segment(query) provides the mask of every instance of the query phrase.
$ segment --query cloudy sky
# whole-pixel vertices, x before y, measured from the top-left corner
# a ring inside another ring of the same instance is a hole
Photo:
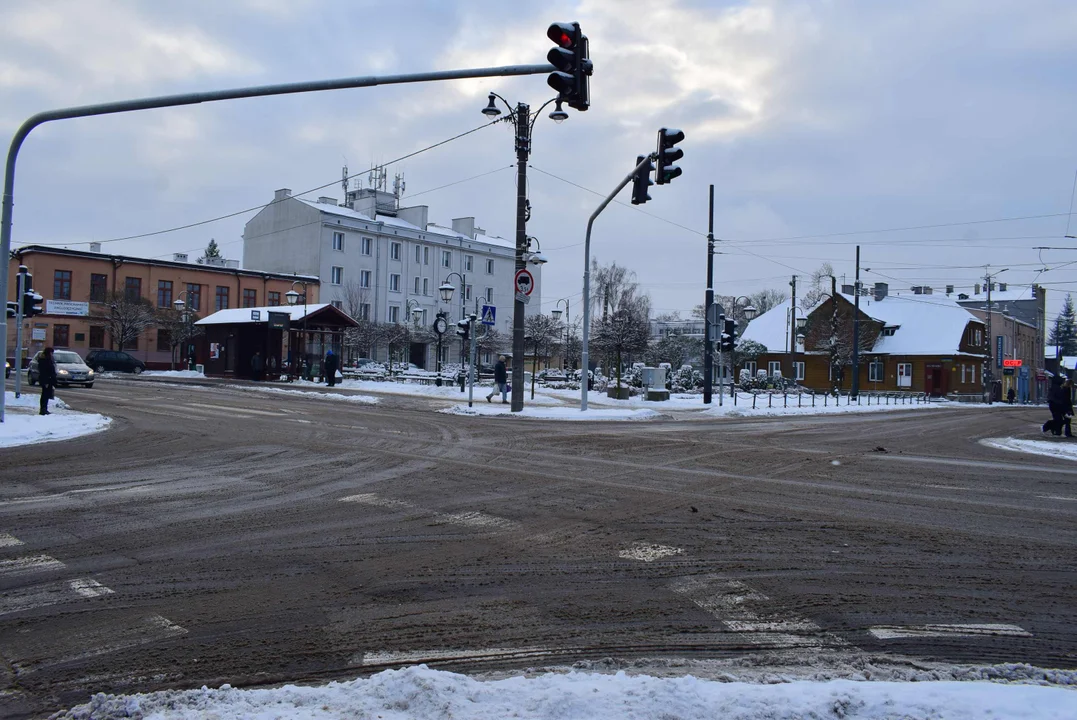
[[[893,293],[917,284],[971,286],[989,265],[1015,286],[1037,280],[1054,293],[1048,310],[1057,311],[1059,294],[1077,287],[1077,252],[1034,247],[1076,247],[1077,223],[1069,219],[1077,162],[1077,72],[1077,3],[1067,0],[752,1],[682,0],[593,0],[520,3],[497,0],[320,0],[188,0],[176,3],[124,0],[7,0],[0,29],[0,137],[9,138],[24,119],[40,110],[155,95],[327,78],[544,62],[549,22],[579,20],[592,45],[592,108],[558,126],[542,116],[535,125],[529,187],[533,213],[529,229],[551,261],[544,269],[544,306],[566,296],[577,311],[581,292],[586,218],[666,126],[685,130],[683,175],[671,185],[651,188],[652,202],[634,209],[627,189],[596,223],[592,255],[630,267],[658,310],[689,312],[704,296],[708,184],[716,187],[716,292],[742,294],[787,284],[792,273],[807,276],[825,260],[852,279],[855,245],[861,244],[865,282],[888,281]],[[20,154],[13,242],[78,246],[175,228],[262,205],[282,186],[297,192],[338,181],[313,195],[339,196],[342,165],[357,173],[478,126],[488,90],[536,107],[553,95],[541,76],[374,88],[249,100],[57,122],[35,130]],[[429,204],[432,222],[470,215],[491,234],[514,235],[514,154],[510,127],[500,123],[388,168],[406,179],[405,204]],[[105,244],[110,251],[152,256],[199,252],[213,236],[228,257],[241,258],[241,232],[250,212],[194,228]]]

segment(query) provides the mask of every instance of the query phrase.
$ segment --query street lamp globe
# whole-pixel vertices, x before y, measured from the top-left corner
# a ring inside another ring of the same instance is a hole
[[[176,310],[182,312],[185,307],[185,302],[181,299],[176,299],[173,304]]]
[[[443,302],[447,303],[451,302],[455,288],[447,282],[438,287]]]
[[[558,321],[562,313],[561,309],[555,309],[551,311],[551,315],[554,321]]]
[[[495,117],[501,114],[501,112],[495,102],[495,95],[490,92],[488,106],[482,110],[483,114],[489,117]]]
[[[301,295],[294,290],[288,291],[285,295],[288,304],[292,306],[296,305]]]
[[[750,321],[755,317],[758,311],[755,307],[749,304],[749,305],[743,308],[743,313],[745,318]]]
[[[562,108],[562,101],[560,97],[556,101],[555,110],[549,114],[549,118],[555,121],[558,125],[568,118],[568,114]]]
[[[420,320],[423,313],[423,309],[417,306],[412,308],[411,312],[413,319],[413,321],[417,324]]]

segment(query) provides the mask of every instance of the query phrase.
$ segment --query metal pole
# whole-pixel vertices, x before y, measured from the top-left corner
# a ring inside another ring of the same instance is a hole
[[[619,184],[615,189],[599,206],[590,217],[588,221],[585,238],[583,301],[583,315],[581,357],[582,370],[581,383],[581,411],[587,411],[588,376],[589,366],[588,354],[590,318],[590,242],[593,224],[598,215],[602,212],[621,190],[631,182],[639,170],[656,157],[657,153],[652,153],[636,166]]]
[[[22,348],[23,334],[22,330],[23,318],[23,296],[25,291],[24,287],[25,274],[21,271],[23,266],[20,266],[20,271],[17,275],[17,296],[16,335],[16,345],[14,365],[15,365],[15,378],[14,389],[16,398],[21,397],[22,356]],[[4,344],[6,354],[6,338]]]
[[[714,187],[712,183],[709,187],[709,216],[707,242],[707,282],[705,294],[704,313],[705,334],[704,361],[704,376],[703,399],[704,404],[710,404],[712,400],[714,361],[713,335],[710,316],[714,301],[713,278],[714,243],[713,227],[714,221]],[[719,333],[723,332],[720,328]],[[719,393],[721,397],[721,388]]]
[[[236,99],[375,86],[485,77],[516,76],[548,73],[552,67],[548,64],[542,65],[524,65],[379,76],[369,76],[238,88],[234,89],[163,96],[59,109],[35,114],[25,121],[15,133],[8,152],[5,169],[4,188],[0,210],[0,258],[10,258],[16,160],[23,141],[35,127],[46,122],[59,120]],[[7,335],[6,313],[0,320],[0,346],[6,349]],[[0,296],[8,297],[8,273],[5,269],[0,275]],[[5,395],[0,393],[0,423],[4,419]]]
[[[526,268],[524,256],[527,251],[528,243],[526,234],[527,198],[526,173],[527,163],[530,152],[530,108],[526,103],[518,103],[515,112],[517,167],[517,211],[515,257],[515,268],[517,272]],[[524,380],[525,346],[524,334],[525,314],[525,303],[518,298],[514,298],[512,385],[510,412],[518,412],[523,409],[524,397]]]
[[[859,392],[859,353],[860,331],[859,305],[860,293],[860,246],[856,245],[856,269],[854,289],[854,312],[852,370],[852,381],[851,385],[850,398],[858,398]]]
[[[790,322],[790,338],[791,378],[795,385],[796,381],[797,329],[796,284],[796,275],[793,275],[791,281],[791,303],[789,320]]]
[[[469,408],[473,406],[473,396],[475,369],[475,362],[477,343],[476,331],[477,305],[477,298],[476,301],[476,313],[470,316],[469,330],[470,342],[469,364],[468,373],[469,380],[468,385],[468,404]]]
[[[992,404],[993,400],[993,384],[992,386],[994,363],[994,339],[992,333],[992,319],[993,311],[991,303],[992,283],[993,277],[990,273],[984,277],[987,284],[987,322],[986,326],[987,334],[988,358],[986,366],[986,372],[981,372],[981,382],[986,391],[988,404]]]

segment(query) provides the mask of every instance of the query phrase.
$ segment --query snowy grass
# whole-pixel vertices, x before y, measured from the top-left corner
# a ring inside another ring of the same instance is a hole
[[[990,447],[1007,450],[1047,456],[1071,460],[1077,460],[1077,440],[1066,438],[1057,438],[1037,440],[1011,438],[993,438],[981,439],[980,443]]]
[[[422,666],[383,671],[371,677],[313,687],[289,685],[280,688],[244,690],[225,685],[218,689],[167,691],[129,696],[95,695],[88,704],[73,708],[55,718],[108,720],[149,716],[157,720],[193,720],[197,718],[239,718],[265,720],[381,718],[385,720],[420,720],[450,718],[461,720],[500,720],[505,717],[526,720],[652,720],[656,718],[721,718],[725,720],[802,720],[806,718],[845,718],[861,720],[892,720],[896,718],[944,718],[951,720],[1002,718],[1009,720],[1073,720],[1077,693],[1064,687],[986,682],[928,681],[909,683],[842,680],[782,682],[771,684],[714,681],[689,676],[663,678],[619,672],[613,675],[579,672],[551,673],[486,681]]]
[[[574,421],[623,421],[646,420],[659,417],[660,413],[650,409],[614,408],[589,408],[585,413],[574,407],[525,407],[521,412],[515,413],[510,412],[511,404],[503,404],[499,401],[489,405],[484,398],[475,402],[473,407],[469,408],[466,404],[457,405],[438,411],[447,414],[491,417],[495,416],[499,417],[506,416],[514,418],[547,419]]]
[[[296,396],[307,398],[315,398],[362,404],[378,404],[379,398],[365,395],[358,395],[330,392],[322,392],[311,390],[303,390],[257,385],[225,385],[224,387],[240,390]],[[304,383],[305,386],[317,387],[317,383]]]
[[[32,394],[23,393],[20,398],[15,398],[14,393],[9,391],[5,396],[6,410],[4,423],[0,423],[0,448],[13,447],[69,439],[103,431],[109,427],[111,419],[103,415],[72,411],[60,398],[50,402],[50,415],[42,416],[38,414],[40,396],[36,393]]]

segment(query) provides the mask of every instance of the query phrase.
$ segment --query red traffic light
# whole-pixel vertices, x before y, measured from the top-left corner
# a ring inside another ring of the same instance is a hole
[[[571,49],[576,43],[575,37],[578,30],[578,24],[574,23],[553,23],[549,28],[547,34],[550,40],[562,48]]]

